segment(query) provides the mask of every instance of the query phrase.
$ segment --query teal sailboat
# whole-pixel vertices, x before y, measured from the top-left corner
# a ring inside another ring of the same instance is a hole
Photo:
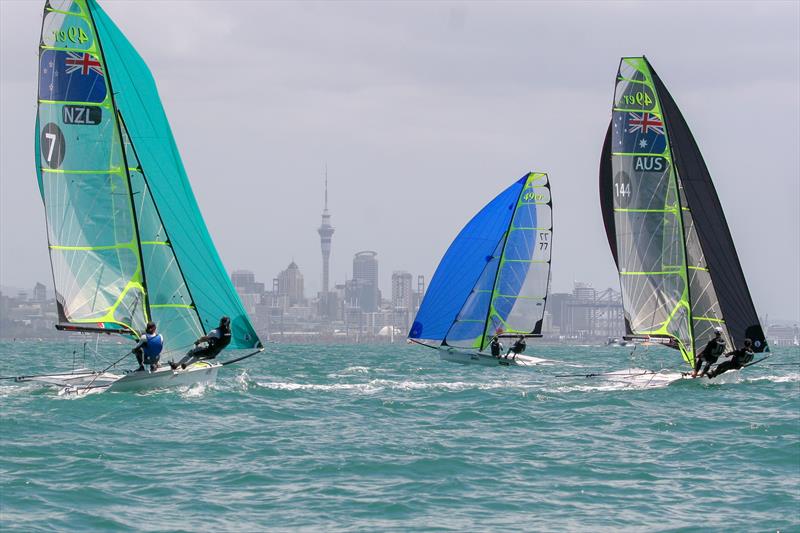
[[[217,326],[221,316],[231,317],[231,349],[258,349],[262,346],[213,244],[192,191],[150,70],[131,44],[95,0],[47,0],[44,10],[39,55],[38,110],[36,120],[36,170],[45,210],[49,250],[55,287],[60,330],[116,334],[138,338],[149,321],[156,322],[166,342],[161,361],[181,357],[198,337]],[[122,374],[89,372],[87,380],[61,376],[51,382],[74,387],[87,386],[120,389],[127,385],[158,386],[214,379],[220,363],[199,363],[184,370],[160,369],[156,372]]]
[[[408,335],[410,341],[436,348],[441,359],[453,362],[491,366],[532,365],[546,360],[525,355],[507,356],[507,351],[491,355],[491,342],[494,337],[513,342],[521,337],[541,337],[549,282],[552,239],[552,203],[548,174],[531,172],[516,181],[492,200],[468,222],[452,243],[437,267]]]

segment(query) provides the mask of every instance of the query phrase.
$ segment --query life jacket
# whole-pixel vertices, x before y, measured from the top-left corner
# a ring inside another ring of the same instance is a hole
[[[145,360],[152,360],[158,358],[163,349],[163,338],[161,334],[152,335],[145,333],[146,341],[142,348]]]
[[[725,349],[725,341],[719,338],[714,344],[710,351],[710,355],[718,357],[724,353]]]
[[[745,348],[741,348],[733,352],[732,361],[740,366],[742,366],[752,361],[754,357],[754,353],[752,350]]]

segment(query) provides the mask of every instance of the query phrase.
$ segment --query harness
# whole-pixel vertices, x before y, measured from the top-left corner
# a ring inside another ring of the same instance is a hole
[[[232,335],[229,329],[226,333],[221,331],[219,332],[223,335],[219,338],[213,337],[209,339],[209,347],[208,352],[213,355],[217,355],[225,348],[229,345],[232,339]]]

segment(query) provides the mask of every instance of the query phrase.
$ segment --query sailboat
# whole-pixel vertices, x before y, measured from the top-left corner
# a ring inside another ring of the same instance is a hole
[[[617,75],[612,115],[602,151],[599,176],[600,199],[607,237],[620,277],[627,339],[656,342],[677,350],[689,365],[693,365],[698,354],[719,328],[729,350],[742,346],[746,338],[751,339],[755,353],[769,351],[720,202],[703,158],[684,118],[661,80],[645,57],[627,57],[621,59]]]
[[[499,357],[487,353],[493,336],[510,342],[521,337],[541,337],[549,281],[552,238],[552,204],[548,174],[530,172],[515,182],[492,200],[469,221],[451,244],[437,267],[408,335],[409,341],[437,349],[442,360],[460,363],[490,366],[531,366],[547,360],[520,354],[515,356],[504,350]]]
[[[39,57],[38,108],[36,122],[36,170],[45,212],[50,257],[56,293],[59,330],[126,336],[137,339],[149,321],[156,322],[166,344],[160,360],[178,359],[223,316],[231,317],[232,340],[227,348],[261,350],[261,344],[213,244],[194,197],[151,73],[142,58],[95,0],[48,0],[44,8]],[[37,381],[62,386],[62,392],[80,393],[108,390],[127,390],[213,382],[222,363],[204,361],[173,371],[167,364],[157,370],[120,373],[111,368],[22,377],[17,381]]]

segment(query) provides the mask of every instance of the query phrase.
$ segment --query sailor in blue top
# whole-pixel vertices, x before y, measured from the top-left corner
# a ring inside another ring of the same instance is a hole
[[[150,365],[150,371],[155,371],[158,367],[161,352],[163,348],[164,340],[162,335],[157,333],[157,325],[153,322],[149,322],[146,327],[145,334],[141,335],[139,341],[132,351],[135,353],[139,366],[136,371],[143,371],[145,364]]]

